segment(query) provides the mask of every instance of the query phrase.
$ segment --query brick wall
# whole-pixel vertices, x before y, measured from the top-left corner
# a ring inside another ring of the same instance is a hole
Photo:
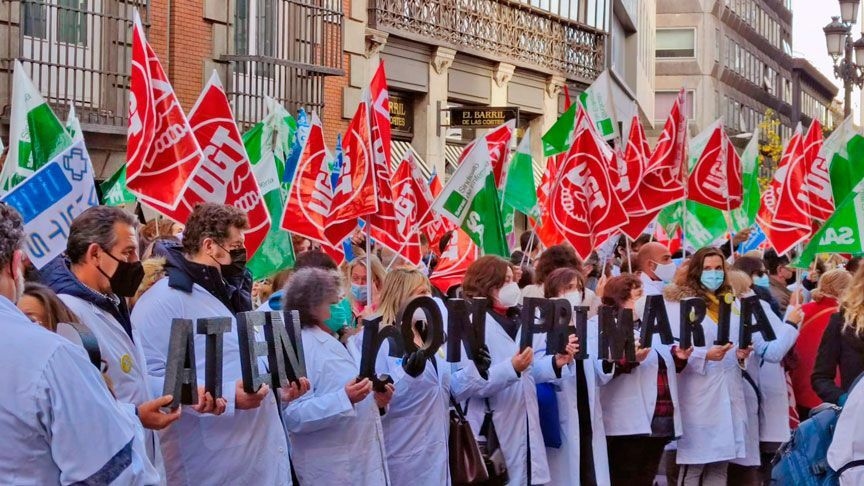
[[[343,77],[339,77],[333,76],[325,78],[324,87],[324,101],[325,105],[322,113],[319,114],[323,125],[324,130],[325,142],[330,149],[335,148],[337,132],[344,136],[349,120],[342,118],[342,106],[343,88],[349,85],[350,73],[349,56],[343,50],[342,57],[342,63],[345,74]],[[350,0],[342,0],[343,10],[346,16],[350,11]]]

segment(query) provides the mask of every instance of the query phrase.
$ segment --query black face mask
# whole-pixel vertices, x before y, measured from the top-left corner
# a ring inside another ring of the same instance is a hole
[[[97,267],[101,274],[109,279],[110,285],[113,293],[118,296],[123,297],[133,297],[137,291],[145,275],[143,265],[140,261],[132,262],[128,262],[120,260],[107,251],[103,249],[104,253],[116,261],[118,265],[113,275],[109,276],[103,272],[101,268]]]
[[[223,276],[227,278],[233,278],[244,274],[246,268],[247,258],[247,253],[246,248],[227,250],[219,244],[218,246],[230,254],[231,259],[231,263],[227,265],[220,264],[220,269]]]

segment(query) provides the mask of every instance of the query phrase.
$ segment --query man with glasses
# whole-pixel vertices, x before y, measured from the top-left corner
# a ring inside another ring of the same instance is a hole
[[[232,317],[232,328],[223,335],[223,397],[212,397],[199,386],[199,395],[204,411],[222,415],[216,418],[185,407],[179,421],[161,434],[168,483],[182,485],[245,481],[251,484],[291,484],[287,439],[282,428],[276,398],[265,384],[255,393],[245,393],[242,385],[239,346],[234,317],[237,313],[251,310],[251,276],[245,268],[244,230],[248,229],[248,221],[244,212],[232,206],[216,204],[201,204],[195,208],[186,223],[181,246],[167,242],[153,252],[166,258],[166,277],[157,282],[140,298],[132,312],[132,321],[140,332],[154,391],[163,387],[172,319],[183,318],[196,322],[198,318]],[[194,340],[198,381],[202,385],[205,377],[205,335],[194,334]]]

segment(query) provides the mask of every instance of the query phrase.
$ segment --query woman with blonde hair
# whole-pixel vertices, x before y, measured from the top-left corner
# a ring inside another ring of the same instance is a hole
[[[816,393],[811,384],[811,377],[815,366],[818,348],[832,315],[838,312],[840,308],[840,299],[852,280],[852,276],[844,269],[835,269],[824,274],[819,281],[817,288],[813,291],[813,301],[802,306],[800,312],[802,316],[800,328],[800,335],[794,349],[794,366],[790,371],[790,375],[796,403],[800,419],[804,420],[809,416],[810,410],[820,405],[823,401]],[[793,319],[800,317],[791,312],[789,318]]]
[[[854,381],[864,370],[864,269],[858,269],[842,299],[842,310],[832,316],[826,328],[819,347],[811,379],[813,389],[819,397],[826,402],[841,405],[845,402],[849,389]],[[838,368],[839,369],[839,385],[836,380]]]
[[[354,259],[348,264],[346,271],[346,278],[350,285],[349,299],[355,318],[364,318],[370,316],[376,311],[379,304],[379,295],[385,279],[386,271],[382,263],[375,255],[370,256],[361,256]],[[367,260],[371,266],[372,283],[371,287],[372,293],[371,308],[368,303],[367,268]]]
[[[390,357],[388,343],[384,342],[379,351],[376,361],[376,373],[389,375],[394,381],[395,392],[388,411],[382,418],[386,453],[391,482],[395,485],[410,484],[417,486],[434,486],[449,483],[448,464],[448,444],[450,377],[450,366],[441,354],[422,362],[422,356]],[[378,308],[383,326],[402,325],[398,320],[400,311],[413,299],[420,296],[431,297],[431,285],[422,271],[413,267],[396,267],[387,274],[380,291],[380,303]],[[427,332],[425,313],[418,311],[412,316],[415,344],[422,345]],[[408,373],[418,373],[416,377]]]

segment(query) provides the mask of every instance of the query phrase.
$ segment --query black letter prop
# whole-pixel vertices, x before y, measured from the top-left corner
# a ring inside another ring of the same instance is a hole
[[[640,345],[645,348],[651,348],[654,334],[659,334],[662,344],[666,345],[670,345],[674,343],[674,339],[665,305],[665,301],[662,295],[647,295],[644,311],[644,317],[640,332]]]
[[[377,375],[376,368],[376,363],[378,352],[384,340],[388,340],[390,357],[404,357],[404,348],[399,327],[395,326],[381,326],[381,317],[379,317],[374,320],[363,320],[363,333],[359,379],[366,378],[371,380],[375,391],[382,392],[386,390],[385,386],[394,382],[389,375]]]
[[[739,330],[739,343],[738,347],[742,349],[749,347],[752,343],[752,334],[757,332],[761,333],[764,341],[772,341],[776,339],[776,335],[765,312],[759,300],[758,296],[754,295],[741,300],[741,312]]]
[[[572,326],[573,312],[570,303],[567,299],[554,299],[550,301],[551,315],[545,319],[547,338],[547,342],[546,346],[548,354],[565,354],[570,335],[577,332],[576,327]],[[580,348],[583,346],[580,340]]]
[[[163,410],[176,409],[180,404],[189,405],[194,405],[198,403],[196,363],[192,321],[188,319],[176,319],[172,320],[165,374],[163,389],[163,395],[173,395],[173,400],[168,407],[163,407]]]
[[[706,314],[706,305],[703,299],[698,297],[692,297],[681,300],[680,305],[680,345],[682,349],[688,349],[693,346],[702,347],[706,346],[705,339],[704,330],[701,324]]]
[[[435,354],[444,342],[443,317],[436,301],[430,297],[420,296],[410,300],[399,313],[396,322],[399,323],[406,357],[403,361],[403,368],[407,374],[415,378],[422,373],[426,366],[426,360],[435,359]],[[418,308],[423,311],[425,318],[425,326],[422,330],[418,329],[417,331],[423,341],[423,347],[418,347],[414,341],[414,329],[413,317]]]
[[[271,387],[276,388],[286,387],[291,383],[299,383],[299,379],[306,377],[305,358],[301,335],[301,328],[298,311],[294,310],[281,312],[265,312],[264,332],[267,346],[268,361],[270,369]]]
[[[448,300],[446,304],[448,311],[447,344],[447,361],[451,363],[458,363],[461,359],[461,353],[463,342],[465,347],[468,358],[476,364],[475,354],[485,343],[485,324],[487,304],[486,299],[476,298],[471,300],[455,299]],[[488,379],[488,367],[477,366],[478,372],[484,379]]]
[[[197,334],[205,335],[205,389],[215,399],[222,397],[223,342],[223,334],[231,329],[232,322],[230,317],[220,317],[218,318],[205,318],[197,320]]]
[[[258,365],[258,358],[267,357],[268,349],[267,343],[257,341],[255,327],[263,327],[266,321],[266,316],[264,312],[245,312],[237,314],[237,329],[243,387],[245,393],[256,393],[263,384],[272,382],[271,373],[261,374]]]
[[[731,317],[732,303],[734,302],[734,298],[732,294],[728,293],[719,297],[719,310],[717,336],[714,345],[724,346],[730,343],[730,335]]]
[[[609,306],[600,306],[599,311],[600,336],[598,354],[604,360],[614,362],[624,359],[628,362],[635,362],[635,341],[633,323],[633,312],[629,309],[619,309]]]
[[[584,360],[589,358],[587,325],[589,307],[585,306],[577,306],[573,308],[575,327],[575,334],[578,341],[579,351],[574,355],[574,359],[579,360]]]
[[[520,314],[521,323],[520,330],[520,352],[533,345],[533,335],[536,333],[546,333],[551,329],[553,321],[554,306],[550,300],[543,298],[533,298],[525,297]]]

